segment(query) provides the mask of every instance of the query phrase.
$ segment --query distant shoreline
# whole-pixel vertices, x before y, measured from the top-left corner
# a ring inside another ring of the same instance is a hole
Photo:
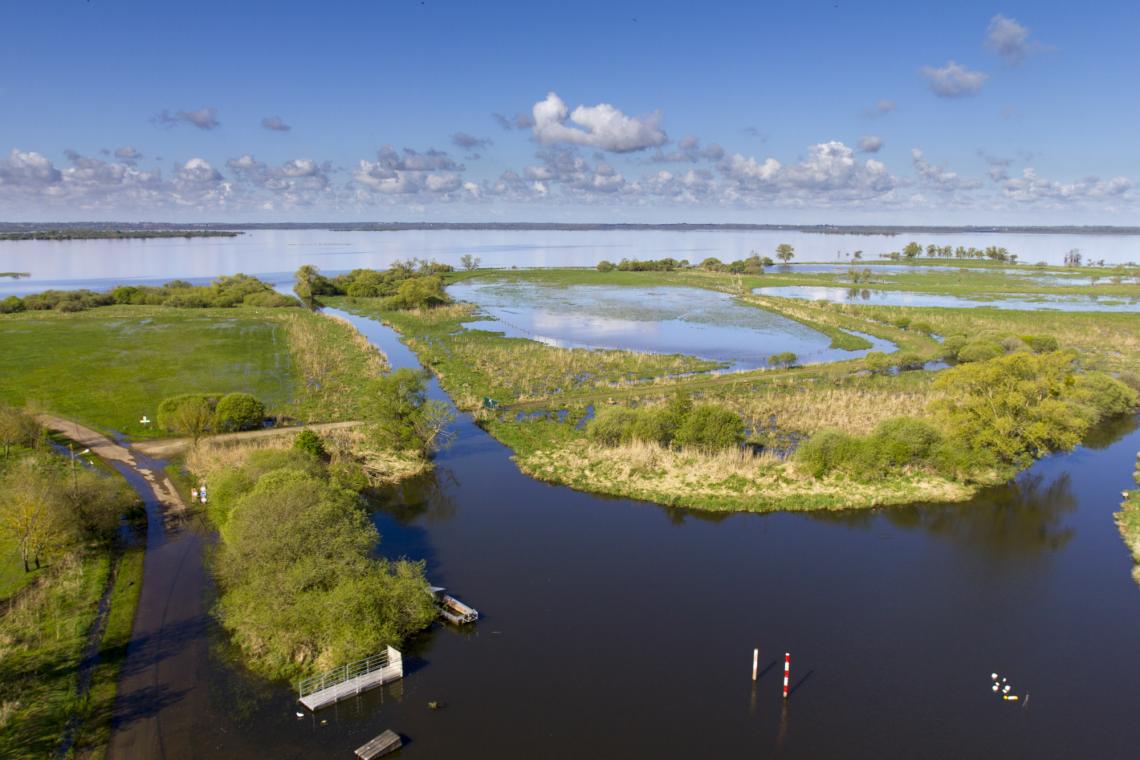
[[[1029,234],[1109,235],[1140,236],[1140,227],[1094,226],[1036,226],[1014,225],[968,226],[908,225],[801,225],[793,224],[689,223],[661,224],[616,223],[499,222],[326,222],[264,223],[197,223],[177,224],[161,222],[120,223],[87,221],[46,223],[0,222],[0,240],[25,239],[78,239],[82,238],[212,236],[238,231],[269,230],[311,230],[380,232],[391,231],[567,231],[772,232],[776,231],[831,235],[893,236],[907,234]]]

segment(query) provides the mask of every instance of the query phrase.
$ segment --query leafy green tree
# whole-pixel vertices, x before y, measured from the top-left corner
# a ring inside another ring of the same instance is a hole
[[[400,309],[415,309],[430,308],[447,303],[449,299],[444,290],[442,279],[437,275],[410,278],[401,282],[393,299],[393,307]]]
[[[1002,462],[1019,465],[1045,453],[1073,448],[1096,416],[1072,400],[1076,369],[1075,354],[1069,352],[1035,354],[1021,352],[961,365],[939,373],[933,386],[944,395],[930,406],[950,435],[970,449],[990,453]]]
[[[0,530],[16,543],[25,572],[40,568],[42,560],[55,549],[59,549],[75,540],[67,515],[68,502],[63,479],[45,457],[25,457],[7,470],[0,482]]]
[[[784,243],[780,243],[776,248],[775,252],[778,259],[787,264],[795,255],[794,247],[790,244]]]
[[[772,366],[778,366],[786,368],[795,364],[798,358],[796,354],[792,352],[779,352],[769,356],[768,360],[768,364]]]
[[[686,415],[675,436],[675,440],[678,444],[710,451],[736,447],[744,439],[744,425],[739,415],[729,409],[713,405],[696,406]]]
[[[598,263],[596,267],[597,271],[602,272],[609,272],[615,270],[615,265],[611,262],[607,260],[603,260]]]
[[[905,258],[910,259],[914,259],[921,255],[923,249],[919,243],[913,241],[904,246],[902,253]]]
[[[460,260],[461,266],[467,271],[474,271],[478,269],[481,262],[479,258],[468,253],[463,255]]]
[[[214,429],[223,432],[230,432],[254,429],[262,426],[266,412],[264,404],[251,394],[238,392],[225,395],[218,401],[214,416]]]
[[[0,445],[3,445],[5,459],[9,458],[11,446],[24,446],[31,447],[37,442],[42,434],[42,429],[33,417],[19,409],[5,405],[0,404]]]
[[[191,436],[196,447],[201,437],[211,430],[214,420],[214,404],[210,397],[198,395],[186,395],[165,400],[161,404],[157,421],[159,425],[168,431]],[[176,402],[168,405],[172,401]]]
[[[367,417],[374,442],[384,448],[401,451],[413,451],[425,455],[429,454],[444,442],[446,429],[453,417],[449,407],[442,402],[427,399],[425,384],[427,373],[401,368],[374,381],[370,390]]]

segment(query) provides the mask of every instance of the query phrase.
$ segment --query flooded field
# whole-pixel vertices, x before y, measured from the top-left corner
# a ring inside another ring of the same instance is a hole
[[[493,281],[454,284],[447,289],[454,299],[475,303],[489,319],[468,323],[467,328],[500,331],[511,337],[529,338],[559,347],[609,348],[660,353],[682,353],[727,363],[733,370],[753,369],[766,366],[769,355],[791,351],[805,364],[860,357],[867,352],[832,349],[828,337],[804,325],[768,311],[738,303],[728,294],[695,288],[657,287],[645,289],[616,286],[558,286]],[[866,336],[881,351],[894,349],[889,342]]]
[[[819,301],[887,306],[971,308],[980,307],[1019,310],[1044,310],[1098,312],[1123,312],[1140,311],[1140,300],[1107,296],[1101,297],[1069,295],[1041,295],[1025,296],[1009,295],[1003,298],[964,298],[950,295],[853,287],[849,288],[822,286],[778,286],[757,288],[754,293],[761,295]]]

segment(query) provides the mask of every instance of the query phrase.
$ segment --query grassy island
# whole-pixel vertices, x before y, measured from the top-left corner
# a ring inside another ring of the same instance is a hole
[[[1132,576],[1140,583],[1140,488],[1125,493],[1125,498],[1120,510],[1116,515],[1117,524],[1126,544],[1129,548],[1136,563]],[[1133,476],[1134,481],[1140,486],[1140,453],[1137,457],[1136,470]]]

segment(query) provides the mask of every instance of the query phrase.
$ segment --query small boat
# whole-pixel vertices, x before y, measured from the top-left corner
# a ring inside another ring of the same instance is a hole
[[[441,616],[447,621],[455,625],[471,624],[477,621],[479,617],[478,611],[452,596],[445,593],[445,588],[432,586],[431,589],[439,607]]]

